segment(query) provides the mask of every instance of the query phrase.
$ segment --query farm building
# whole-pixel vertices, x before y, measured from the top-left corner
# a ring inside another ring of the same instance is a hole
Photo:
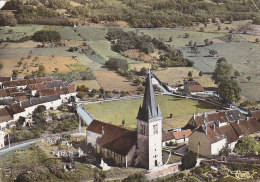
[[[239,139],[247,135],[256,133],[260,132],[260,121],[253,118],[248,118],[245,120],[238,120],[221,126],[219,122],[215,121],[207,122],[207,115],[202,125],[193,131],[194,132],[190,135],[189,142],[189,150],[198,153],[203,156],[209,157],[212,155],[218,155],[220,151],[223,147],[228,146],[232,150],[234,149],[235,145]]]
[[[185,92],[189,92],[191,95],[202,94],[204,93],[204,89],[198,82],[193,79],[195,78],[189,77],[188,78],[184,78],[184,88]]]
[[[189,136],[190,136],[192,132],[189,128],[188,130],[177,131],[173,132],[167,132],[162,134],[162,143],[163,147],[164,147],[171,144],[172,143],[179,143],[188,142],[189,140]]]
[[[149,72],[146,80],[146,84],[144,97],[142,106],[140,106],[137,117],[137,131],[131,131],[122,127],[109,124],[105,123],[95,120],[91,122],[87,129],[86,136],[87,134],[87,143],[93,147],[95,152],[102,154],[102,158],[109,158],[114,160],[116,164],[125,165],[123,166],[135,165],[143,167],[150,170],[157,166],[162,166],[162,116],[160,109],[156,104],[154,92],[152,82],[152,76],[151,72]]]

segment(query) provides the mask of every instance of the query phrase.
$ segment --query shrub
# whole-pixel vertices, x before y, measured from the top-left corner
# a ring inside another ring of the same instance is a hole
[[[128,64],[126,60],[125,59],[115,58],[110,58],[105,64],[109,69],[118,70],[116,71],[123,70],[128,70]]]
[[[183,156],[185,157],[182,157],[182,168],[183,170],[191,168],[195,166],[197,162],[197,158],[196,153],[195,153],[191,151],[187,154]]]
[[[76,118],[74,117],[72,117],[67,119],[63,121],[62,121],[54,128],[53,133],[59,133],[71,131],[77,128],[78,127],[78,123]]]
[[[55,31],[37,31],[37,33],[36,31],[32,37],[33,40],[39,42],[57,42],[61,40],[61,37],[59,33]]]

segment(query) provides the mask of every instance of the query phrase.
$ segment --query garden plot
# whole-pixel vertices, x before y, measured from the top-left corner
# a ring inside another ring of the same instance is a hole
[[[130,93],[131,94],[136,94],[137,90],[138,87],[132,85],[132,83],[125,78],[126,77],[121,76],[117,73],[114,71],[109,71],[106,70],[102,71],[95,71],[94,73],[99,84],[104,90],[109,91],[117,90],[118,91],[126,91]]]
[[[175,68],[170,68],[162,69],[158,71],[154,71],[154,74],[163,82],[165,82],[169,84],[169,85],[176,86],[183,83],[184,78],[189,76],[188,75],[189,71],[193,72],[192,73],[192,75],[195,79],[197,81],[204,87],[216,87],[211,78],[207,75],[199,76],[199,70],[195,69],[197,68],[185,67],[173,67]]]
[[[242,42],[227,42],[219,44],[214,44],[209,46],[201,47],[199,48],[200,52],[196,57],[193,52],[192,54],[189,48],[183,48],[184,56],[194,61],[194,67],[204,72],[212,72],[214,71],[217,59],[221,57],[225,57],[228,62],[233,65],[234,69],[239,71],[241,76],[240,75],[237,79],[242,90],[242,94],[247,97],[254,100],[260,100],[260,72],[259,74],[260,66],[260,44],[247,42],[246,41]],[[211,49],[218,51],[218,55],[214,57],[206,57]],[[249,82],[247,79],[250,75],[251,79]]]

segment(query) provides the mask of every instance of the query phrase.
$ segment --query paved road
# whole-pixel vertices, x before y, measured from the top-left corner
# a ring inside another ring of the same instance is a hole
[[[12,151],[15,150],[27,147],[32,144],[40,141],[45,138],[47,137],[41,137],[43,138],[39,138],[26,141],[12,144],[13,145],[9,148],[4,148],[0,150],[0,157],[6,154],[7,153]],[[86,136],[86,133],[81,133],[83,132],[79,133],[80,132],[76,133],[71,133],[72,136]],[[55,135],[50,135],[53,136]],[[57,136],[56,134],[55,136]]]

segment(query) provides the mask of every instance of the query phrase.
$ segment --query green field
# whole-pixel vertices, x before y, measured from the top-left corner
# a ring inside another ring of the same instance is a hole
[[[13,27],[5,26],[1,26],[0,29],[0,39],[6,40],[7,37],[11,38],[9,39],[12,40],[18,40],[23,37],[30,36],[31,36],[36,32],[41,30],[44,29],[45,26],[43,25],[21,25]]]
[[[178,49],[183,48],[187,46],[190,40],[191,40],[194,42],[196,41],[198,44],[203,43],[204,43],[204,40],[207,39],[211,40],[217,37],[221,37],[225,35],[225,34],[218,33],[220,34],[209,33],[199,32],[192,31],[178,30],[168,29],[170,30],[152,29],[140,29],[138,33],[140,34],[143,33],[145,34],[163,41],[164,42],[170,45],[174,48]],[[188,38],[184,38],[185,33],[189,33],[189,37]],[[174,38],[172,42],[166,42],[170,39],[168,38],[170,37]],[[125,29],[128,30],[135,30],[133,29]]]
[[[139,106],[141,105],[143,98],[127,100],[120,101],[110,102],[105,103],[91,104],[86,105],[86,107],[89,111],[94,117],[94,118],[105,122],[109,122],[117,125],[121,125],[123,119],[125,122],[125,127],[132,129],[136,129],[136,118]],[[157,96],[156,99],[161,109],[164,119],[168,118],[172,113],[174,117],[186,116],[189,114],[193,114],[197,112],[204,112],[212,110],[217,108],[213,106],[203,102],[199,102],[195,100],[178,98],[171,96]],[[183,127],[188,121],[183,124]],[[174,127],[174,124],[170,126]],[[178,123],[178,121],[175,122]]]

